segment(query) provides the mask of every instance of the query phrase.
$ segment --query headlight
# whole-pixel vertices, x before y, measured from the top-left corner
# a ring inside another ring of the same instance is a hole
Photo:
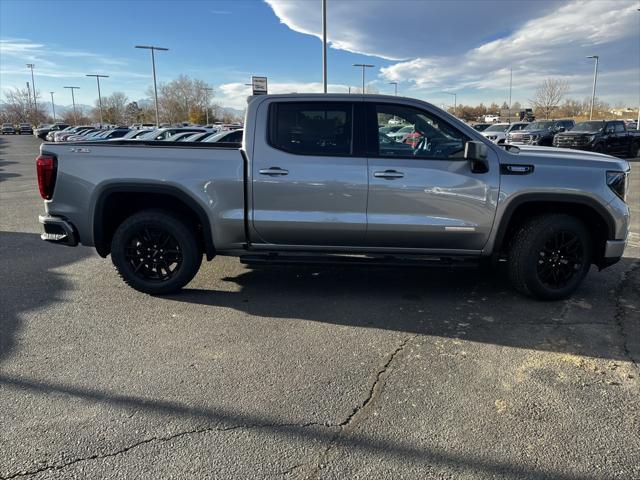
[[[590,135],[585,137],[587,142],[587,143],[591,143],[595,138],[595,135]]]
[[[609,188],[621,199],[626,202],[626,195],[628,187],[628,173],[619,171],[606,171],[606,182]]]
[[[531,135],[530,137],[530,141],[532,142],[537,141],[540,137],[540,135],[536,135],[538,134],[534,135]]]

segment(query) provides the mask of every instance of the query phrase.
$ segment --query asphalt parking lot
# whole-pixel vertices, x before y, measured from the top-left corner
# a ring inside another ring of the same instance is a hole
[[[36,216],[43,210],[35,180],[34,160],[40,143],[30,135],[0,138],[0,258],[3,279],[0,294],[0,478],[254,478],[579,479],[640,478],[640,181],[640,158],[632,163],[630,203],[634,211],[633,233],[623,261],[600,273],[593,268],[581,290],[570,300],[548,303],[531,300],[512,293],[503,275],[482,270],[372,269],[299,267],[246,268],[235,259],[218,258],[206,265],[183,293],[161,298],[142,295],[123,284],[109,262],[87,247],[69,248],[42,243]]]

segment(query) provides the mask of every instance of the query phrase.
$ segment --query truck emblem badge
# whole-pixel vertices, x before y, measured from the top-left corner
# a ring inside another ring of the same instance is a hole
[[[77,153],[90,153],[91,150],[87,148],[75,147],[71,148],[70,147],[70,152]]]

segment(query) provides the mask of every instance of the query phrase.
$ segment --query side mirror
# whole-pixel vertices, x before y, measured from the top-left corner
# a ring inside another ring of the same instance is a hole
[[[614,127],[610,126],[606,128],[606,133],[609,134],[615,133],[614,132]]]
[[[477,141],[467,141],[465,147],[464,158],[469,161],[471,165],[471,169],[473,173],[486,173],[489,169],[489,164],[487,160],[488,154],[488,148],[483,142]]]

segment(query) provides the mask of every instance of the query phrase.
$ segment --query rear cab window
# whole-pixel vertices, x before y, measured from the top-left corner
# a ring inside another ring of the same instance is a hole
[[[353,127],[354,107],[351,102],[275,102],[270,105],[269,116],[268,143],[274,148],[297,155],[336,156],[349,156],[353,154]]]

